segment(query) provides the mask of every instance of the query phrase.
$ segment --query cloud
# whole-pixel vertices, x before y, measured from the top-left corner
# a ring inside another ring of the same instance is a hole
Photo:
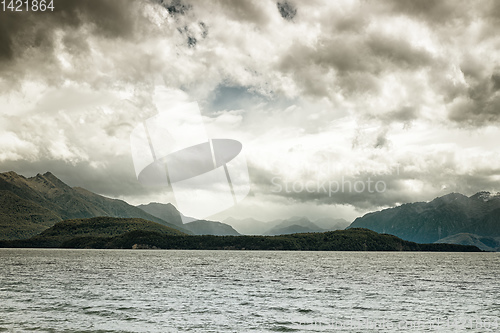
[[[362,212],[374,210],[384,207],[390,207],[411,201],[427,201],[450,192],[458,192],[470,195],[482,190],[494,191],[500,187],[500,159],[497,153],[486,154],[468,151],[462,154],[448,146],[431,149],[414,149],[405,153],[398,153],[394,159],[388,159],[383,155],[395,150],[390,149],[378,154],[370,154],[371,165],[351,165],[352,159],[346,161],[336,158],[326,158],[314,165],[307,163],[298,166],[294,165],[292,173],[288,167],[263,168],[252,164],[251,173],[255,185],[254,192],[288,199],[290,205],[297,203],[309,203],[313,205],[351,205]],[[491,160],[480,168],[474,163],[463,163],[472,156],[478,160]],[[363,163],[361,158],[358,163]],[[309,161],[314,160],[310,156]]]
[[[40,52],[49,51],[53,46],[54,32],[59,29],[77,29],[85,25],[91,34],[100,35],[109,38],[126,38],[133,34],[137,19],[137,8],[133,1],[125,1],[107,0],[103,1],[95,0],[84,1],[70,0],[58,3],[51,15],[43,15],[30,11],[25,11],[9,16],[6,11],[2,15],[0,30],[0,35],[4,41],[0,50],[0,56],[8,61],[21,56],[30,49],[35,48]]]
[[[160,4],[172,15],[183,15],[187,13],[192,7],[191,5],[187,4],[180,0],[164,1],[166,0],[157,0],[153,1],[156,2]]]
[[[395,0],[386,1],[396,13],[400,13],[420,19],[432,24],[445,24],[455,19],[468,19],[470,18],[468,9],[470,8],[467,1],[448,1],[450,0],[440,1],[424,0],[420,1],[402,0],[401,1]]]
[[[284,2],[277,2],[277,7],[282,17],[286,20],[291,21],[296,16],[297,12],[297,10],[295,6],[291,3],[287,1],[282,1]]]
[[[43,15],[29,11],[25,11],[13,14],[6,12],[0,14],[0,37],[2,41],[0,49],[0,71],[2,78],[0,85],[5,92],[20,89],[24,79],[43,81],[50,86],[62,84],[65,79],[80,79],[89,80],[92,75],[91,69],[98,70],[92,62],[95,58],[91,51],[95,48],[94,41],[99,40],[131,41],[144,33],[139,29],[145,19],[141,14],[139,3],[134,1],[99,0],[81,1],[70,0],[62,2],[55,7],[54,11]]]
[[[498,186],[499,177],[498,125],[500,120],[500,53],[498,49],[499,5],[494,0],[482,3],[442,1],[316,1],[304,2],[276,1],[144,1],[62,1],[51,15],[0,12],[0,168],[33,174],[50,170],[72,185],[78,185],[109,196],[120,196],[134,202],[169,196],[157,189],[140,188],[135,179],[128,145],[131,128],[159,111],[153,101],[154,87],[160,77],[172,93],[172,100],[197,100],[201,107],[207,130],[211,136],[239,139],[247,150],[254,186],[250,201],[259,207],[269,200],[276,211],[284,212],[292,205],[332,212],[324,206],[348,205],[359,211],[389,206],[408,201],[425,200],[452,190],[467,192]],[[283,179],[302,182],[313,181],[360,181],[366,185],[374,170],[388,188],[383,193],[355,192],[344,193],[272,192],[272,165],[277,162]],[[317,166],[330,163],[332,159],[342,171],[318,174]],[[398,165],[401,173],[393,172]]]
[[[269,21],[269,17],[266,8],[270,6],[264,2],[252,0],[248,1],[239,1],[235,2],[230,0],[217,0],[212,5],[216,8],[221,8],[228,18],[238,22],[246,22],[261,25],[266,25]]]

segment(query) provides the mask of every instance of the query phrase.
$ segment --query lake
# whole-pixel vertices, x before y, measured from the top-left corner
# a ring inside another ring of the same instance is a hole
[[[500,332],[500,253],[352,252],[203,251],[134,250],[0,249],[0,332],[336,332]]]

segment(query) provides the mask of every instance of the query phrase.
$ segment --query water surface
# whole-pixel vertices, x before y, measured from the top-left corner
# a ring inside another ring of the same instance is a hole
[[[404,331],[427,332],[500,332],[500,255],[496,253],[344,252],[208,251],[130,250],[0,249],[0,331],[11,332],[281,332],[371,332]]]

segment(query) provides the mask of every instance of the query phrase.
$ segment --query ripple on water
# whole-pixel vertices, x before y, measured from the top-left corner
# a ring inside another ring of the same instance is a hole
[[[149,332],[281,332],[306,331],[327,332],[326,328],[306,323],[319,323],[326,326],[336,320],[362,319],[373,322],[383,317],[396,321],[402,319],[421,321],[438,317],[477,316],[487,319],[500,319],[500,289],[496,283],[500,274],[500,256],[493,254],[311,252],[187,251],[174,251],[56,250],[0,249],[0,262],[3,267],[9,267],[9,273],[0,271],[0,327],[15,332],[104,332],[108,333]],[[457,332],[484,333],[481,329],[473,328]]]

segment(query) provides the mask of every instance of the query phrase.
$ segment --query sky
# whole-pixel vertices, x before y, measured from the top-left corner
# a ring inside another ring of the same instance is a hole
[[[144,186],[137,179],[131,153],[130,134],[137,125],[161,112],[154,99],[160,85],[174,103],[198,102],[208,136],[241,141],[250,177],[251,193],[237,205],[210,218],[220,220],[229,217],[269,220],[294,216],[343,218],[351,220],[368,212],[416,201],[427,201],[452,192],[470,195],[482,190],[500,192],[500,1],[417,1],[397,0],[375,1],[270,1],[114,0],[54,1],[54,12],[0,12],[0,173],[11,170],[28,177],[49,171],[68,184],[135,204],[173,201],[170,189]]]

